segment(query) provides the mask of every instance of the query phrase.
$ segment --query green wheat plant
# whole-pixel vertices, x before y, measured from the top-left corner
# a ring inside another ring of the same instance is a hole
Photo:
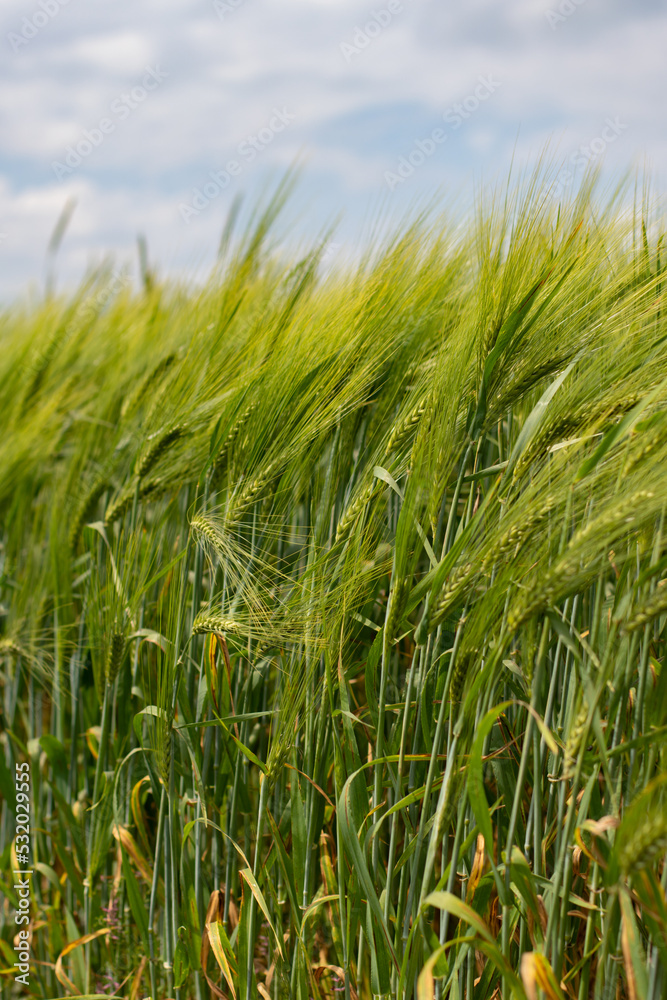
[[[321,272],[322,242],[295,260],[276,248],[276,227],[292,186],[284,181],[238,234],[237,206],[230,215],[215,268],[201,288],[152,279],[108,294],[109,267],[89,274],[76,294],[5,307],[0,318],[0,698],[1,996],[277,1000],[510,1000],[664,1000],[667,996],[667,334],[662,219],[644,195],[629,212],[627,184],[604,196],[593,176],[560,204],[549,196],[550,170],[542,165],[532,175],[485,195],[463,225],[433,209],[408,222],[352,266]],[[15,764],[31,765],[30,987],[15,983]]]

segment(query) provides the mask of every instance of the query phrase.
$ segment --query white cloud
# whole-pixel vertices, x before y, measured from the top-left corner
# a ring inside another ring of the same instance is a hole
[[[131,75],[154,58],[154,45],[151,39],[135,30],[123,30],[101,35],[93,35],[76,38],[67,49],[59,54],[61,64],[67,63],[71,68],[81,64],[87,72],[106,73],[116,76],[123,74]]]

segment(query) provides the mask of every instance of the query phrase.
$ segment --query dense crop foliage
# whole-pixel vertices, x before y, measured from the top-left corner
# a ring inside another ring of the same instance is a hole
[[[667,997],[667,671],[664,660],[667,613],[667,321],[661,271],[664,250],[649,218],[622,212],[620,196],[601,206],[587,186],[566,206],[545,198],[539,178],[485,204],[465,228],[421,218],[348,273],[321,276],[317,250],[288,266],[269,249],[283,188],[239,240],[227,233],[217,269],[203,290],[181,289],[147,273],[140,294],[98,272],[75,296],[7,310],[1,318],[0,556],[2,723],[2,996],[15,997],[14,763],[31,764],[32,956],[29,996],[334,998],[650,998]]]

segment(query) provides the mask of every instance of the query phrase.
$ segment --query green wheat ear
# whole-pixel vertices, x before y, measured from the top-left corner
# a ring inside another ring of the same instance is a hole
[[[100,478],[93,482],[82,498],[74,514],[70,531],[69,542],[71,548],[75,549],[81,535],[84,526],[91,517],[98,502],[104,493],[109,487],[108,481],[104,478]]]
[[[661,580],[655,593],[642,604],[636,606],[630,619],[625,622],[624,627],[627,632],[633,632],[655,620],[667,612],[667,581]]]
[[[229,431],[220,449],[213,465],[213,474],[218,473],[223,469],[231,448],[237,440],[241,431],[258,405],[257,403],[251,403],[242,413]]]
[[[5,655],[9,655],[15,657],[22,657],[30,661],[31,657],[29,651],[12,639],[6,638],[4,639],[0,639],[0,656]]]
[[[120,631],[115,631],[110,635],[105,671],[106,684],[113,685],[118,675],[122,663],[126,648],[126,637],[124,633]]]
[[[127,395],[124,400],[121,409],[121,417],[125,418],[129,414],[137,407],[142,400],[149,392],[151,388],[159,384],[163,377],[169,370],[174,363],[177,357],[176,352],[171,352],[164,357],[158,364],[139,381],[134,390]]]
[[[663,806],[654,809],[640,820],[623,846],[619,854],[619,862],[621,871],[626,877],[634,873],[640,872],[648,868],[664,855],[667,850],[667,809]]]
[[[155,477],[131,483],[123,489],[115,499],[111,501],[104,514],[104,525],[111,525],[123,519],[132,508],[136,495],[140,500],[147,499],[155,499],[169,488],[168,482],[163,477]]]
[[[237,496],[233,497],[231,507],[228,513],[228,517],[231,522],[249,507],[254,501],[258,499],[271,482],[275,480],[284,464],[283,460],[274,460],[264,467],[261,471]]]
[[[155,437],[147,451],[141,457],[137,466],[137,474],[140,479],[143,478],[169,449],[172,445],[188,433],[188,429],[186,425],[177,424],[167,429]]]
[[[565,746],[563,762],[563,778],[568,779],[572,778],[583,743],[584,735],[586,731],[586,724],[589,710],[586,701],[584,700],[570,729]]]
[[[243,630],[238,622],[231,619],[216,615],[201,614],[195,620],[192,627],[192,635],[215,633],[224,634],[228,632],[235,634],[243,634]]]
[[[337,543],[343,539],[350,531],[367,506],[375,496],[379,495],[384,487],[374,479],[363,488],[343,512],[337,526],[335,541]]]
[[[385,456],[387,457],[400,448],[403,443],[410,437],[419,425],[423,418],[430,410],[430,400],[426,400],[419,403],[392,429],[385,451]]]

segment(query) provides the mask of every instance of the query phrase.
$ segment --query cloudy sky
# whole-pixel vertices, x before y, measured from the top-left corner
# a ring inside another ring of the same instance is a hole
[[[60,285],[73,282],[108,253],[135,266],[136,234],[143,233],[161,273],[202,274],[213,259],[226,213],[236,194],[251,202],[297,160],[303,171],[291,208],[293,232],[315,239],[331,221],[339,220],[331,253],[360,242],[377,214],[393,218],[437,195],[464,205],[475,187],[505,176],[511,163],[529,164],[549,140],[563,171],[555,196],[573,186],[584,163],[599,164],[610,179],[627,168],[648,166],[660,191],[667,176],[667,5],[658,0],[290,0],[2,0],[0,17],[0,298],[6,302],[43,279],[45,248],[67,198],[76,198],[76,207],[58,259]]]

